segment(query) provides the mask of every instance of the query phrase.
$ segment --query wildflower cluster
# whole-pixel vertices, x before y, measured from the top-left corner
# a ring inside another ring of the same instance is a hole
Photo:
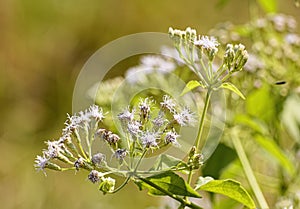
[[[239,71],[243,68],[246,63],[248,59],[248,54],[246,50],[244,45],[240,44],[235,45],[231,44],[227,44],[225,52],[222,59],[223,61],[219,63],[219,67],[213,62],[217,56],[219,50],[220,44],[214,36],[197,35],[196,30],[188,27],[185,31],[169,28],[169,34],[180,56],[184,61],[193,71],[200,79],[201,86],[205,88],[219,88],[220,85],[231,76],[232,73]]]
[[[180,127],[190,125],[195,121],[193,113],[186,107],[182,107],[175,102],[176,101],[166,94],[159,104],[149,98],[141,99],[137,105],[131,108],[126,108],[122,113],[118,114],[118,118],[122,126],[123,134],[117,134],[103,127],[100,127],[105,117],[101,108],[95,105],[93,105],[89,108],[76,114],[69,116],[62,131],[62,135],[58,140],[46,141],[47,149],[44,149],[41,156],[37,156],[34,165],[37,170],[42,170],[45,174],[45,169],[50,169],[60,171],[72,170],[79,171],[82,169],[89,171],[87,178],[93,183],[99,183],[99,188],[104,194],[113,192],[115,187],[115,180],[107,175],[114,173],[118,173],[122,175],[137,170],[140,163],[145,154],[151,149],[150,155],[153,151],[169,145],[180,146],[177,140],[180,136],[178,133]],[[112,152],[110,157],[101,152],[97,152],[94,150],[104,150],[105,145]],[[118,169],[111,167],[110,163],[114,158],[119,165]],[[138,164],[135,159],[138,159]]]
[[[140,101],[136,108],[128,108],[118,115],[122,128],[124,132],[128,137],[130,143],[129,143],[128,147],[132,149],[136,149],[136,151],[140,150],[144,151],[150,148],[152,150],[164,147],[171,143],[176,146],[180,146],[176,139],[180,136],[177,132],[179,127],[192,125],[195,121],[195,115],[186,107],[180,107],[169,95],[164,95],[162,100],[159,105],[149,98],[146,98]]]

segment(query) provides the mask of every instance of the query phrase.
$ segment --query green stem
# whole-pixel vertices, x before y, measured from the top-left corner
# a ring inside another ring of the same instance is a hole
[[[143,152],[141,157],[139,159],[139,161],[138,161],[134,170],[134,174],[136,172],[141,162],[148,150],[148,148],[145,148],[144,152]]]
[[[127,177],[126,180],[121,184],[123,185],[121,185],[116,189],[112,192],[108,193],[110,194],[113,194],[119,191],[125,186],[126,186],[129,181],[130,180],[131,176]]]
[[[234,133],[232,135],[232,141],[235,148],[237,152],[238,156],[240,160],[246,176],[254,193],[259,204],[261,209],[268,209],[269,207],[259,186],[255,176],[248,159],[242,145],[239,137],[238,136],[236,131],[234,131]]]
[[[202,135],[204,124],[205,117],[207,113],[209,105],[211,94],[212,92],[210,88],[208,88],[208,89],[205,100],[204,108],[201,117],[198,132],[196,142],[195,141],[196,151],[200,150],[199,149],[200,143]],[[191,184],[193,172],[192,168],[189,172],[188,177],[188,181],[187,179],[188,184]]]
[[[136,176],[138,179],[149,185],[165,194],[170,197],[178,201],[179,202],[184,206],[191,207],[189,208],[196,209],[204,209],[199,206],[191,202],[190,201],[180,197],[164,189],[150,181],[148,179]]]
[[[75,136],[75,137],[77,140],[78,145],[80,150],[82,154],[85,159],[89,159],[88,158],[82,146],[81,139],[80,135],[77,129],[74,130]]]
[[[206,95],[204,107],[201,117],[198,131],[197,138],[195,144],[197,152],[198,151],[200,144],[201,139],[203,130],[205,117],[207,113],[209,105],[211,95],[212,91],[209,87]]]

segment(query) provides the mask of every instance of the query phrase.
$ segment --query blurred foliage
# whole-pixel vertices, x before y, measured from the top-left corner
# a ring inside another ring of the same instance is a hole
[[[42,142],[46,139],[56,138],[59,134],[67,112],[71,112],[72,91],[77,75],[88,58],[99,48],[110,41],[127,34],[148,31],[155,31],[166,32],[169,26],[175,26],[184,28],[188,25],[196,27],[200,33],[205,33],[218,22],[231,21],[236,24],[241,24],[249,20],[248,9],[248,1],[230,0],[221,10],[216,6],[218,1],[169,1],[154,1],[148,2],[135,0],[129,1],[111,0],[113,1],[93,0],[88,2],[80,0],[68,1],[47,0],[43,1],[23,0],[5,0],[0,2],[0,29],[1,33],[0,46],[0,113],[2,120],[0,127],[0,151],[2,159],[0,165],[0,194],[1,208],[9,209],[16,208],[63,208],[67,209],[86,208],[144,208],[153,206],[155,200],[150,197],[145,198],[145,194],[137,191],[131,187],[115,196],[103,196],[92,187],[84,181],[80,182],[78,176],[71,172],[67,175],[48,174],[47,178],[35,171],[32,164],[36,153],[44,146]],[[278,92],[282,91],[281,86],[269,85],[268,94],[273,94],[277,92],[274,103],[278,109],[284,103],[293,103],[291,97],[282,98]],[[292,3],[282,0],[277,2],[280,12],[285,12],[294,16],[299,19],[299,12]],[[290,138],[286,132],[279,132],[280,144],[288,149]],[[297,135],[298,118],[287,121],[293,135]],[[280,182],[283,194],[286,190],[286,177],[282,183],[279,176],[275,176],[275,181]],[[239,163],[231,164],[227,169],[229,175]],[[270,120],[278,112],[274,111],[264,118]],[[280,124],[268,128],[271,133],[275,132]],[[265,160],[261,160],[260,165],[275,164]],[[275,172],[279,175],[281,171],[277,169],[265,172]],[[266,184],[271,181],[264,181],[265,175],[260,182]],[[282,113],[292,114],[287,109]],[[258,121],[263,124],[270,121]],[[261,155],[265,155],[262,151],[258,151]],[[245,86],[250,90],[254,87]]]

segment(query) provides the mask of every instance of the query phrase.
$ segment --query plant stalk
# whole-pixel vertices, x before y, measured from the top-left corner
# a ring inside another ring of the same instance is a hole
[[[244,172],[251,187],[255,195],[259,205],[261,209],[269,209],[269,207],[260,188],[253,171],[250,164],[243,147],[239,138],[236,131],[234,131],[234,132],[232,135],[232,141],[242,165]]]
[[[191,207],[189,208],[196,209],[204,209],[199,206],[191,202],[190,201],[180,197],[162,188],[145,178],[140,177],[136,176],[139,179],[145,183],[162,192],[168,196],[176,200],[182,204],[184,206]]]

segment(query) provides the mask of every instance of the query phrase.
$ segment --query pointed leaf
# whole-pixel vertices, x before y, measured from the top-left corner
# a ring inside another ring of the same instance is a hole
[[[257,0],[257,1],[263,10],[267,13],[275,13],[277,11],[277,7],[278,3],[277,0]]]
[[[145,180],[151,182],[149,183],[154,184],[159,187],[168,192],[176,195],[194,197],[200,198],[201,197],[199,193],[194,190],[190,185],[185,182],[183,178],[173,172],[169,171],[162,173],[145,178]],[[148,183],[144,182],[146,181],[140,180],[142,181],[135,182],[141,190],[144,189],[148,189],[148,193],[152,195],[166,195],[163,191],[159,190]]]
[[[220,180],[211,180],[209,181],[205,184],[203,184],[203,179],[199,181],[199,185],[197,182],[196,189],[221,194],[231,198],[243,204],[249,208],[253,209],[256,208],[255,204],[253,200],[245,189],[241,186],[239,182],[230,179]]]
[[[200,87],[205,88],[205,86],[201,83],[200,82],[195,80],[192,80],[188,82],[185,87],[181,94],[181,96],[187,93],[200,86]]]
[[[261,147],[262,147],[272,155],[275,159],[275,160],[279,162],[282,167],[286,169],[289,174],[292,175],[294,174],[296,169],[295,168],[293,164],[284,153],[282,149],[275,143],[275,141],[265,136],[260,135],[256,135],[255,138],[256,142],[258,142]]]
[[[245,99],[245,97],[242,93],[236,86],[231,83],[227,82],[223,83],[222,84],[219,88],[228,89],[232,91],[238,95],[243,99]]]

